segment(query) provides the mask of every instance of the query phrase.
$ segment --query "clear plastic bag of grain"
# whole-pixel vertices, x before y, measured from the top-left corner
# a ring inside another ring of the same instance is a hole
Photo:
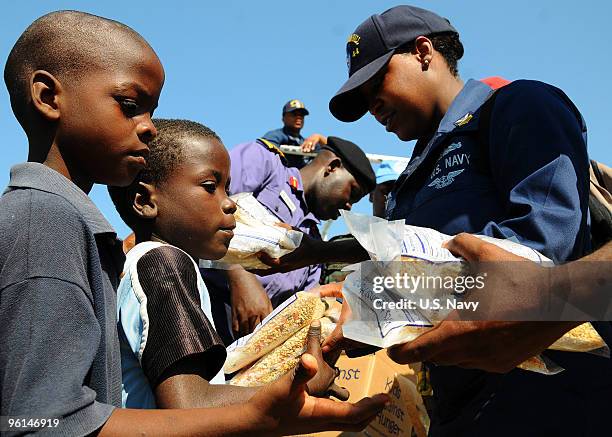
[[[278,226],[279,219],[270,212],[250,193],[240,193],[232,196],[238,208],[234,214],[236,221],[236,227],[226,255],[222,259],[214,261],[206,260],[200,260],[199,267],[204,268],[210,268],[227,269],[236,264],[240,265],[246,269],[266,269],[270,267],[259,260],[258,255],[263,252],[276,259],[295,250],[301,244],[302,233],[297,231]]]
[[[298,363],[302,354],[306,351],[306,346],[308,331],[311,326],[308,325],[302,328],[282,344],[266,354],[252,365],[239,372],[229,383],[232,385],[251,387],[264,385],[275,381],[294,368]],[[327,317],[320,318],[321,324],[321,341],[331,334],[336,325]]]
[[[561,351],[574,352],[587,352],[608,357],[610,356],[610,352],[605,342],[594,328],[591,323],[587,322],[574,328],[566,333],[551,345],[548,349]]]
[[[324,314],[327,308],[325,301],[321,299],[317,293],[303,291],[297,293],[286,300],[271,313],[255,328],[254,332],[237,340],[227,348],[227,356],[224,367],[224,372],[228,374],[236,372],[254,362],[283,343],[301,329],[308,326],[312,320],[320,319]]]

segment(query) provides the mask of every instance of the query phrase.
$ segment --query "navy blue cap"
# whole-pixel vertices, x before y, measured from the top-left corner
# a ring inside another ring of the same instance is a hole
[[[373,15],[359,25],[349,38],[346,47],[349,78],[330,101],[329,106],[330,111],[337,119],[347,122],[355,121],[362,117],[367,111],[367,104],[356,89],[362,85],[370,79],[388,63],[396,49],[416,39],[417,37],[449,32],[458,33],[448,20],[430,11],[418,7],[402,5],[390,9],[379,15]]]
[[[306,108],[303,102],[297,99],[293,99],[289,101],[283,106],[283,114],[294,111],[299,110],[303,111],[305,115],[309,115],[309,112]]]

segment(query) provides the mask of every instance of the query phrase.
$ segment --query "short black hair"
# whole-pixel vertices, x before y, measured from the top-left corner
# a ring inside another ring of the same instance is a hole
[[[30,99],[29,90],[30,75],[37,70],[44,70],[60,79],[81,77],[96,68],[100,68],[113,61],[112,56],[113,48],[125,41],[126,36],[138,43],[152,50],[142,36],[125,24],[109,19],[79,11],[64,10],[52,12],[37,19],[21,34],[9,54],[4,71],[4,80],[8,90],[13,111],[20,124],[26,129],[26,108]]]
[[[134,231],[140,228],[140,221],[132,209],[133,202],[140,182],[159,186],[164,183],[171,174],[181,163],[184,157],[185,139],[199,138],[212,139],[222,143],[220,137],[211,129],[197,122],[179,119],[152,119],[157,131],[157,135],[149,144],[150,153],[147,161],[147,165],[138,175],[133,183],[126,187],[108,187],[109,194],[119,214],[125,223]]]
[[[444,32],[427,36],[432,42],[434,49],[442,55],[446,62],[450,71],[453,76],[457,77],[459,73],[458,70],[458,62],[464,54],[464,48],[457,33],[453,32]],[[398,54],[411,52],[415,46],[415,41],[414,40],[396,50]]]

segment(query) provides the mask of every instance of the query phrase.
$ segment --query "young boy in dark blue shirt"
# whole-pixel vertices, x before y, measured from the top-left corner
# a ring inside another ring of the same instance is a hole
[[[13,167],[8,189],[0,199],[0,335],[0,413],[1,417],[58,418],[55,434],[66,435],[133,435],[137,433],[197,435],[253,435],[253,431],[274,434],[286,433],[292,424],[297,433],[335,426],[342,428],[379,410],[380,402],[368,401],[358,407],[312,399],[304,392],[305,383],[317,372],[314,357],[306,355],[295,373],[253,397],[248,403],[221,409],[145,411],[115,409],[120,406],[121,381],[116,316],[115,292],[123,259],[113,230],[87,196],[94,183],[128,186],[146,164],[149,141],[157,134],[151,120],[164,80],[164,70],[154,51],[139,34],[121,23],[81,12],[63,11],[45,15],[30,25],[15,44],[7,61],[4,76],[14,112],[29,140],[29,162]],[[38,431],[35,427],[7,429],[17,433]]]
[[[122,262],[121,252],[112,228],[87,196],[94,183],[129,184],[146,162],[148,143],[156,133],[150,117],[157,103],[164,79],[164,71],[155,53],[142,37],[125,25],[85,13],[64,11],[48,14],[33,22],[19,38],[9,55],[4,74],[14,114],[26,133],[29,144],[29,162],[13,167],[8,189],[0,200],[0,227],[3,237],[0,246],[0,341],[1,415],[60,418],[56,432],[68,435],[81,435],[93,432],[103,426],[120,402],[121,377],[115,319],[115,291]]]

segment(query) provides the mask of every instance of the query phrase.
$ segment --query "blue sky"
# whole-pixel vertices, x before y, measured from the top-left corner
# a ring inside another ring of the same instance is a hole
[[[368,152],[409,156],[413,145],[399,140],[368,116],[355,123],[347,124],[336,121],[327,110],[329,99],[346,79],[345,44],[348,35],[368,16],[399,4],[387,1],[241,1],[225,0],[212,2],[110,1],[22,1],[4,5],[0,29],[0,57],[3,63],[20,33],[38,16],[56,9],[78,9],[122,21],[141,33],[156,50],[166,69],[166,81],[156,116],[191,119],[208,125],[219,134],[228,148],[261,135],[268,130],[281,126],[281,106],[292,97],[302,99],[310,111],[303,133],[319,132],[351,139]],[[541,80],[562,88],[582,111],[589,128],[589,151],[593,158],[612,165],[612,91],[605,78],[612,70],[609,18],[612,14],[612,2],[529,1],[519,0],[508,2],[440,0],[436,1],[416,1],[412,4],[431,9],[448,18],[459,31],[466,50],[459,66],[462,79],[500,75],[510,79],[524,78]],[[7,185],[10,166],[27,158],[27,141],[11,112],[5,86],[0,86],[0,130],[3,147],[0,156],[0,186]],[[105,187],[95,187],[91,195],[122,237],[128,232],[107,197]],[[370,204],[365,200],[355,207],[357,211],[371,212]],[[342,232],[343,225],[335,224],[332,233]]]

